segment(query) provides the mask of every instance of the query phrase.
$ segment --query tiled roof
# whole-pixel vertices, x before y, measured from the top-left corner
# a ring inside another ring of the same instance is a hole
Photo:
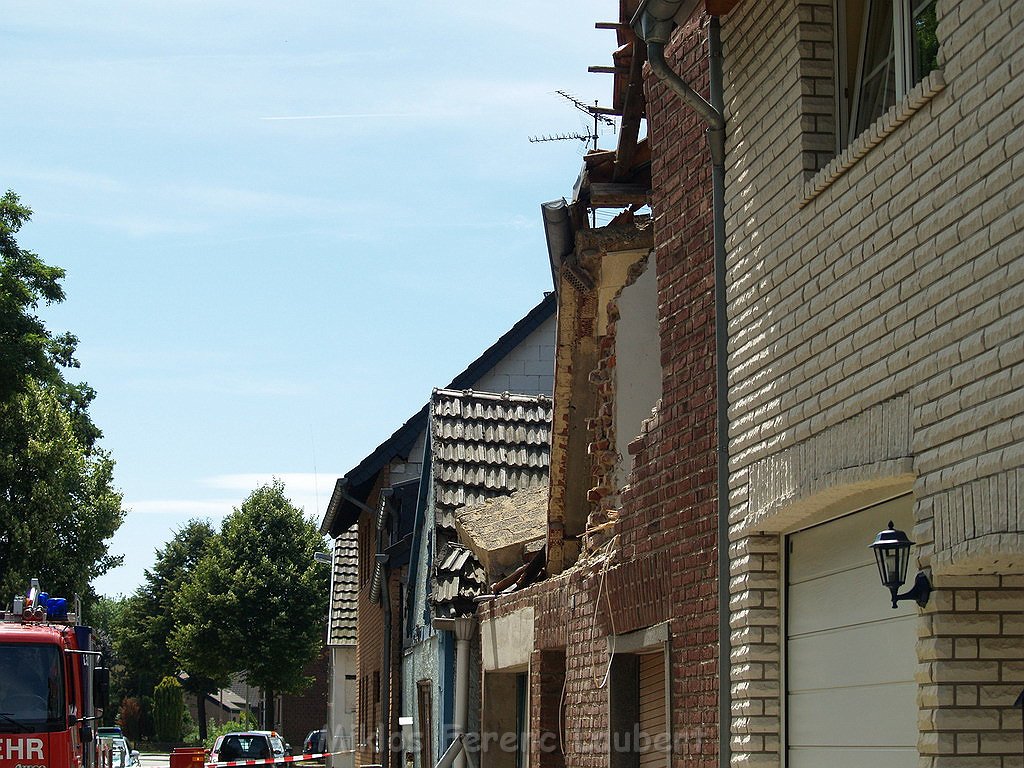
[[[328,645],[356,645],[356,623],[358,599],[358,535],[357,526],[353,525],[335,539],[329,620]]]
[[[444,531],[455,532],[455,509],[524,489],[547,484],[550,456],[551,399],[547,397],[435,389],[430,405],[432,474],[436,525]]]
[[[541,395],[531,396],[448,390],[434,390],[430,405],[431,463],[435,522],[438,551],[435,557],[431,598],[437,615],[447,617],[469,615],[475,610],[473,598],[486,592],[487,575],[479,559],[470,549],[455,541],[456,510],[465,505],[479,504],[486,500],[509,495],[518,490],[547,486],[549,470],[551,398]]]
[[[410,450],[428,423],[428,403],[344,476],[350,493],[361,501],[365,501],[379,472],[395,458],[407,458]],[[554,293],[549,293],[517,323],[451,381],[448,387],[454,389],[474,386],[499,362],[556,312],[557,299]],[[321,532],[332,536],[358,519],[359,508],[336,493],[332,498],[321,526]]]
[[[452,618],[473,613],[473,598],[485,592],[487,579],[484,571],[478,560],[469,549],[455,542],[448,542],[441,546],[436,560],[432,596],[438,615]]]

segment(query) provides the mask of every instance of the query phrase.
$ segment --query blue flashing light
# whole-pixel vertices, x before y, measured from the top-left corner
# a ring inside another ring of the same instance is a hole
[[[45,603],[46,607],[47,618],[53,620],[64,620],[68,619],[67,600],[64,598],[48,598]]]

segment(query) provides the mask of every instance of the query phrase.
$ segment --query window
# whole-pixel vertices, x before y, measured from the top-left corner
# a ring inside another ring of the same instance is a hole
[[[419,768],[429,768],[433,763],[432,736],[433,732],[432,703],[432,682],[428,680],[419,680],[417,684],[417,711],[419,727]]]
[[[908,91],[937,66],[938,44],[936,34],[936,0],[839,0],[838,56],[840,143],[845,146],[906,95]]]
[[[64,678],[63,655],[57,645],[29,643],[2,643],[0,647],[0,712],[5,716],[0,718],[0,734],[25,731],[43,732],[59,730],[65,727]]]
[[[668,622],[645,629],[609,638],[609,651],[612,655],[608,681],[609,707],[610,768],[667,768],[670,763],[671,745],[668,656]]]

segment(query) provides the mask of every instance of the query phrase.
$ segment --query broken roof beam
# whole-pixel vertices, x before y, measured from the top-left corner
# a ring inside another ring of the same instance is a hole
[[[645,113],[645,100],[642,76],[643,65],[646,59],[646,46],[638,45],[634,39],[629,70],[629,77],[622,106],[620,126],[612,181],[621,181],[632,173],[634,160],[641,121]]]
[[[630,68],[624,67],[597,65],[588,66],[588,72],[592,73],[611,74],[628,74]]]
[[[648,186],[643,184],[609,183],[590,183],[589,202],[591,207],[598,208],[616,208],[634,205],[639,207],[647,204],[650,192]]]

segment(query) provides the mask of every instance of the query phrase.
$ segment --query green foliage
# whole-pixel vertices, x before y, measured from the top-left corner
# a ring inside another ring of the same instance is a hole
[[[175,743],[181,741],[184,709],[182,686],[174,677],[166,676],[156,687],[154,691],[154,723],[157,739],[162,742],[169,743]]]
[[[0,199],[0,399],[7,400],[22,389],[27,379],[54,382],[61,379],[60,368],[77,365],[73,355],[78,340],[70,334],[54,336],[34,312],[42,304],[60,303],[65,297],[60,281],[65,277],[64,270],[44,264],[37,255],[18,246],[15,236],[32,213],[11,190]]]
[[[313,558],[325,545],[318,529],[285,496],[283,483],[276,481],[256,489],[224,522],[220,534],[211,541],[209,548],[175,599],[176,623],[168,641],[176,657],[187,667],[214,679],[240,672],[251,683],[269,693],[301,691],[308,683],[302,668],[318,654],[327,610],[328,568]]]
[[[82,595],[89,602],[92,580],[121,562],[122,558],[109,556],[107,542],[122,523],[121,494],[112,488],[113,462],[105,452],[85,446],[76,435],[72,418],[51,387],[28,380],[23,391],[6,401],[0,400],[0,598],[5,602],[27,589],[30,579],[35,576],[50,594],[67,596]]]
[[[247,711],[242,710],[237,717],[222,724],[218,725],[212,718],[209,720],[207,729],[208,735],[203,745],[208,749],[212,749],[214,742],[218,736],[233,732],[253,730],[259,727],[253,715]]]
[[[915,83],[938,67],[938,53],[939,47],[937,33],[937,19],[935,2],[925,4],[913,21],[913,33],[914,77]]]
[[[215,533],[208,521],[192,520],[175,532],[173,539],[157,552],[153,568],[146,571],[144,583],[126,601],[124,609],[125,618],[116,641],[117,654],[123,661],[137,693],[144,694],[152,690],[160,679],[183,669],[190,676],[185,688],[191,692],[212,692],[226,682],[226,677],[216,681],[205,679],[175,659],[167,645],[167,639],[174,626],[173,611],[174,599],[181,585],[202,557]]]
[[[94,648],[102,654],[101,662],[110,672],[110,705],[103,712],[101,725],[115,726],[120,702],[126,695],[126,671],[114,647],[113,639],[119,637],[124,623],[124,609],[127,601],[125,597],[111,598],[101,597],[83,618],[85,623],[93,628]]]
[[[113,460],[95,445],[101,434],[87,413],[95,392],[85,384],[72,384],[65,379],[63,369],[78,367],[74,356],[77,340],[72,334],[53,334],[36,314],[38,307],[63,301],[63,269],[46,265],[37,255],[19,247],[15,237],[32,213],[12,191],[0,198],[0,603],[6,603],[17,593],[23,593],[34,576],[50,594],[82,596],[88,607],[94,599],[90,583],[122,560],[109,555],[106,542],[122,523],[121,496],[112,486]]]
[[[199,730],[198,723],[193,719],[189,711],[186,707],[183,714],[182,727],[182,736],[181,740],[184,745],[199,745],[202,740],[199,734]]]

